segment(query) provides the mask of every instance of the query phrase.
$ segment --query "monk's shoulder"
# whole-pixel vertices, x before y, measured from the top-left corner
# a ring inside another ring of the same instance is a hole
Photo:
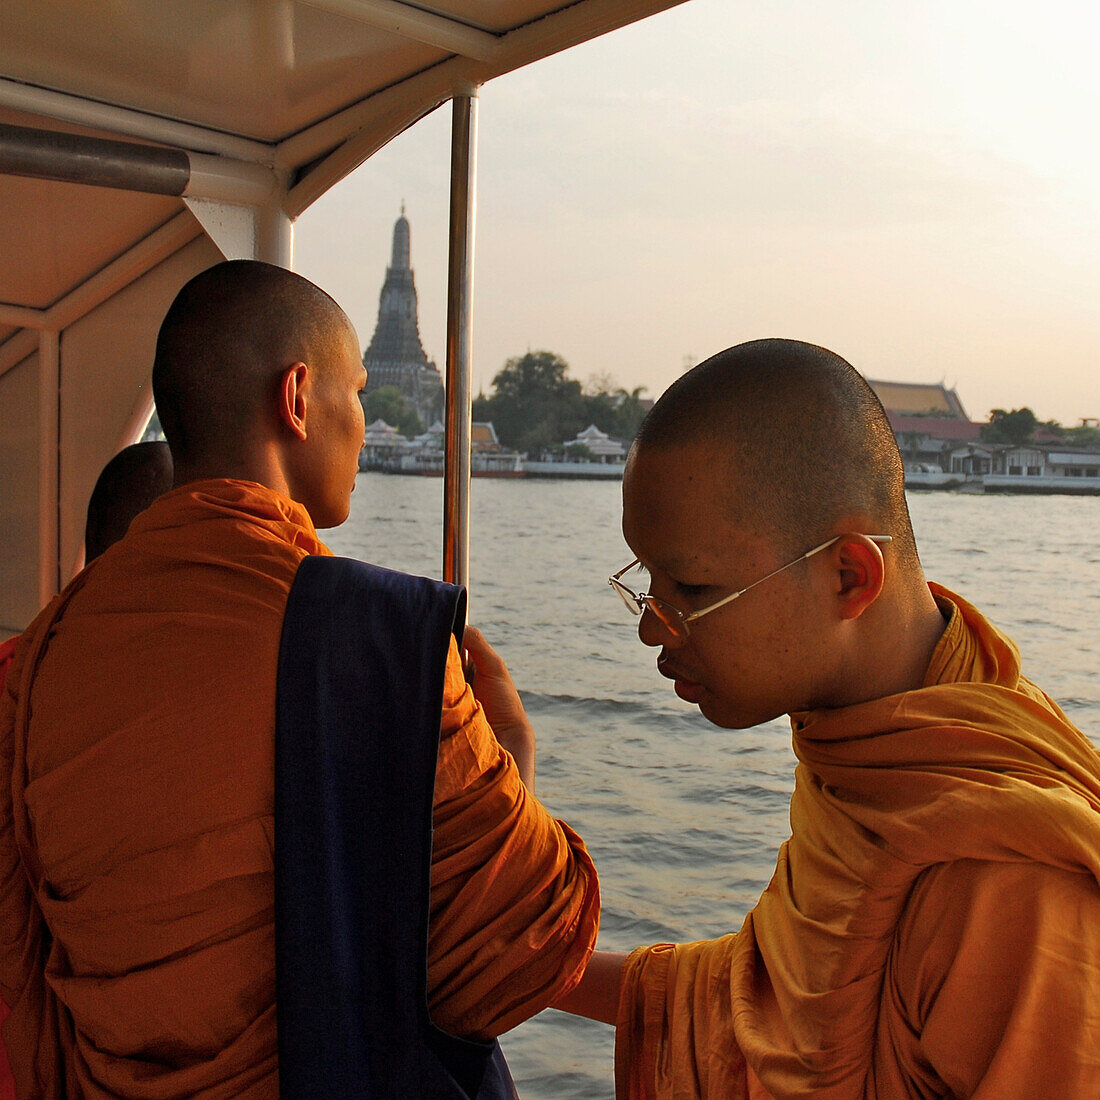
[[[959,860],[932,866],[917,879],[899,921],[892,954],[891,977],[918,1028],[946,989],[994,981],[1008,992],[1030,971],[1056,956],[1070,972],[1077,966],[1084,973],[1100,966],[1100,885],[1092,875],[1032,861],[1010,862]]]

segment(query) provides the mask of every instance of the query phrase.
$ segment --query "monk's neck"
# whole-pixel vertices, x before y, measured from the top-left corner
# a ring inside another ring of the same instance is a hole
[[[923,584],[910,600],[882,610],[881,621],[875,623],[868,640],[869,651],[885,656],[872,664],[879,672],[868,698],[884,697],[918,689],[923,686],[932,657],[946,627],[946,621],[927,586]]]
[[[918,689],[923,686],[932,657],[947,624],[925,585],[922,594],[915,592],[909,601],[877,601],[853,626],[854,632],[840,648],[836,666],[837,672],[830,691],[825,693],[818,705],[832,709],[864,703]]]
[[[265,451],[259,451],[254,454],[219,456],[202,456],[192,462],[176,461],[174,467],[174,484],[177,488],[192,482],[215,479],[229,479],[253,482],[288,497],[293,497],[283,466],[276,456]]]

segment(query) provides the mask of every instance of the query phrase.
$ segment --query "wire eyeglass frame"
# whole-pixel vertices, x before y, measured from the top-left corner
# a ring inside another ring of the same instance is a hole
[[[729,604],[760,584],[825,550],[847,536],[837,535],[814,547],[787,564],[776,569],[754,582],[697,611],[685,613],[666,601],[647,593],[637,593],[620,579],[633,568],[641,564],[638,558],[608,578],[608,583],[632,614],[639,617],[648,608],[667,630],[677,639],[686,639],[690,634],[689,624]],[[893,540],[891,535],[874,534],[865,536],[877,544],[888,544]]]

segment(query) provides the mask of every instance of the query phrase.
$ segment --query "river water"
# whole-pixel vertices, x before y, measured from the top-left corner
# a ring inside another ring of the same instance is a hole
[[[645,943],[709,938],[737,929],[771,875],[778,846],[789,833],[787,814],[794,764],[788,723],[779,720],[747,731],[718,730],[677,697],[654,669],[654,652],[638,643],[633,621],[606,584],[607,575],[630,560],[619,529],[620,483],[476,480],[472,487],[471,619],[507,659],[539,736],[537,793],[554,814],[570,822],[585,838],[600,874],[603,903],[600,947],[624,951]],[[1100,742],[1100,498],[990,496],[929,492],[910,494],[910,506],[926,575],[967,597],[1018,641],[1026,673],[1060,703],[1077,726]],[[426,575],[440,576],[442,488],[440,479],[361,474],[347,524],[324,535],[335,552]],[[611,1100],[613,1029],[549,1010],[501,1039],[523,1100]]]

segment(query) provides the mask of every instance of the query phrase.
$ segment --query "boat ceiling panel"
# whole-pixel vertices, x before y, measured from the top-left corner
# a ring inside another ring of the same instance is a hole
[[[18,264],[0,263],[0,302],[44,310],[183,208],[179,199],[0,174],[0,210],[16,215],[3,218],[3,255],[20,257]],[[0,108],[0,123],[123,140],[117,135]],[[34,212],[33,216],[18,216],[20,212]],[[0,330],[1,344],[8,330]]]
[[[492,41],[526,26],[539,38],[538,20],[557,11],[594,12],[592,35],[608,29],[599,22],[609,10],[612,24],[634,21],[679,0],[578,0],[436,0],[429,4],[373,0],[134,0],[5,0],[0,7],[0,77],[265,142],[275,143],[381,90],[456,55],[477,56],[477,41],[464,50],[464,33]],[[562,47],[548,24],[543,55]]]
[[[445,52],[338,14],[283,0],[228,4],[221,0],[167,0],[100,4],[4,0],[0,26],[0,73],[26,83],[267,142],[276,141],[448,56]]]
[[[0,210],[35,210],[35,217],[5,218],[3,252],[20,258],[18,266],[0,264],[0,301],[43,310],[48,307],[182,209],[181,200],[160,196],[128,193],[88,186],[0,175]]]

